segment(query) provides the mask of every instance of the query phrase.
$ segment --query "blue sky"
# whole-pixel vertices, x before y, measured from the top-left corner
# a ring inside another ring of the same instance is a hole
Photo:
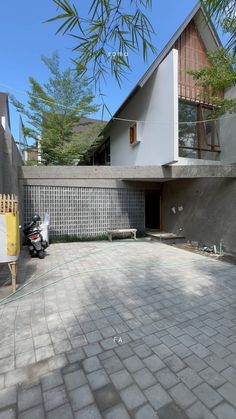
[[[0,91],[12,93],[22,102],[26,102],[27,97],[25,93],[28,87],[28,77],[32,76],[41,83],[46,82],[49,74],[40,59],[41,54],[49,56],[56,50],[60,53],[62,68],[73,66],[71,59],[76,57],[71,50],[74,45],[74,40],[67,35],[55,35],[57,23],[44,24],[43,22],[57,13],[55,3],[51,0],[34,1],[30,0],[1,0],[0,28],[1,50],[0,83]],[[153,6],[151,16],[151,20],[156,32],[153,42],[159,52],[180,25],[196,4],[196,0],[153,0]],[[106,85],[102,86],[105,97],[105,101],[111,113],[114,113],[155,57],[150,55],[149,62],[144,64],[141,53],[131,57],[132,71],[128,76],[128,80],[123,82],[121,89],[111,76],[107,76]],[[19,128],[19,116],[11,106],[11,122],[13,135],[17,139]],[[77,5],[83,3],[78,0],[73,0]],[[100,103],[101,99],[97,98],[96,103]],[[101,111],[96,116],[101,118]],[[109,114],[105,114],[106,119],[109,119]]]

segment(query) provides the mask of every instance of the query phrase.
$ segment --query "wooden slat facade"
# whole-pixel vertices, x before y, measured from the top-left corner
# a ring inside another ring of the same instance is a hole
[[[188,72],[188,71],[202,69],[211,66],[210,60],[209,60],[205,46],[197,30],[194,20],[192,20],[174,44],[174,48],[178,50],[178,83],[179,97],[183,99],[201,103],[210,104],[208,97],[208,91],[196,85],[196,82]],[[221,97],[223,93],[219,93],[220,97]]]

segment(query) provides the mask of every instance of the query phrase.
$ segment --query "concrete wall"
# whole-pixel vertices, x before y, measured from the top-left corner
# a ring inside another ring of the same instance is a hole
[[[88,236],[102,234],[109,228],[133,227],[142,230],[144,226],[145,204],[144,199],[146,190],[158,190],[162,187],[162,227],[165,231],[183,234],[189,240],[198,241],[202,244],[212,245],[216,244],[218,248],[222,238],[225,250],[230,253],[236,253],[236,166],[197,166],[199,165],[166,167],[152,166],[121,167],[117,166],[109,167],[96,166],[60,167],[22,167],[20,175],[20,182],[21,188],[24,193],[25,221],[29,220],[35,210],[42,216],[47,209],[51,216],[52,229],[51,234],[55,236],[70,235]],[[176,208],[176,215],[171,209]],[[179,210],[182,206],[184,211]]]
[[[163,187],[163,229],[178,234],[183,234],[187,239],[200,242],[202,244],[211,245],[215,245],[219,248],[220,240],[223,240],[224,250],[230,253],[236,254],[236,179],[188,179],[184,180],[177,180],[165,183]],[[176,214],[173,213],[172,208],[176,208]],[[182,212],[177,209],[183,207]]]
[[[0,123],[0,193],[9,194],[14,194],[18,195],[18,173],[20,166],[21,168],[22,162],[21,157],[17,147],[10,133],[4,130]]]
[[[111,143],[111,165],[123,165],[127,166],[138,165],[159,165],[169,163],[178,160],[178,94],[177,51],[173,50],[161,64],[148,81],[143,88],[139,90],[124,110],[118,117],[136,121],[146,121],[140,123],[138,127],[138,139],[140,142],[135,145],[130,145],[129,138],[129,128],[135,122],[119,121],[114,121],[112,125],[111,130],[106,133],[110,137]]]
[[[226,114],[220,121],[220,131],[221,153],[221,161],[224,163],[236,163],[236,118],[235,114]],[[236,86],[234,86],[227,90],[225,94],[225,98],[228,99],[236,98]]]
[[[57,167],[22,167],[20,178],[21,191],[24,196],[24,221],[28,223],[35,211],[42,217],[47,210],[50,215],[50,233],[51,237],[69,236],[90,237],[104,234],[107,229],[124,228],[136,228],[140,231],[144,230],[144,190],[157,188],[156,182],[127,181],[121,180],[129,173],[128,169],[117,167]],[[157,174],[162,172],[161,168],[154,168]],[[132,172],[135,176],[135,168],[131,168]]]

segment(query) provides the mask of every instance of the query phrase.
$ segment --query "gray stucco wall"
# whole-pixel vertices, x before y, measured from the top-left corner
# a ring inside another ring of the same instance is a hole
[[[221,118],[220,123],[220,131],[221,153],[221,163],[236,163],[236,118],[235,114],[226,114]],[[229,88],[225,93],[225,98],[230,99],[236,99],[236,86]]]
[[[236,166],[216,166],[128,167],[78,167],[23,167],[20,176],[21,190],[25,192],[25,219],[28,221],[34,211],[39,212],[41,216],[47,209],[51,216],[51,234],[55,236],[62,235],[81,235],[85,236],[102,234],[106,229],[132,227],[144,230],[145,200],[145,190],[158,190],[162,184],[162,227],[164,231],[184,234],[187,239],[210,245],[216,244],[218,248],[221,238],[224,242],[224,250],[230,253],[236,253]],[[172,207],[176,207],[176,215],[172,211]],[[182,206],[183,212],[177,209]]]
[[[5,131],[0,123],[0,193],[5,194],[14,194],[18,195],[18,171],[22,164],[22,160],[19,152],[16,145],[9,132]]]
[[[236,254],[236,179],[203,179],[189,180],[177,180],[165,183],[163,189],[163,226],[165,230],[184,235],[188,240],[197,241],[201,244],[211,245],[215,245],[219,248],[220,240],[223,240],[223,245],[226,252]],[[172,208],[176,208],[176,214],[173,213]],[[177,209],[183,207],[182,212]]]

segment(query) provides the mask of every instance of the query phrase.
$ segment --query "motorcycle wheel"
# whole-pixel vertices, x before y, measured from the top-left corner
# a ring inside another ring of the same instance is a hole
[[[38,257],[41,259],[43,259],[45,256],[45,254],[43,250],[40,250],[38,253]]]

